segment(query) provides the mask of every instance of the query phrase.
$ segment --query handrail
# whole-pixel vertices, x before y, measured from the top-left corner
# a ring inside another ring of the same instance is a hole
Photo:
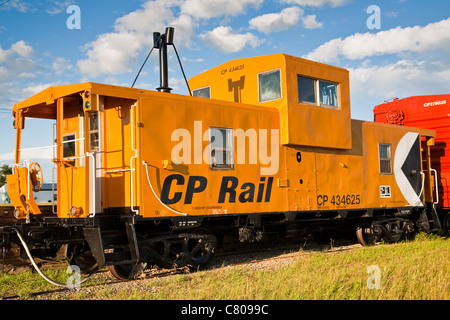
[[[31,148],[22,148],[18,150],[21,151],[36,150],[45,149],[56,148],[57,146],[58,145],[54,144],[50,146],[33,147]],[[76,139],[68,140],[60,142],[62,144],[64,144],[78,141],[85,140],[85,138],[80,138]]]
[[[103,172],[106,174],[120,173],[123,172],[134,171],[134,169],[120,169],[116,170],[109,170]]]
[[[134,209],[134,185],[133,172],[137,172],[134,168],[133,161],[133,159],[137,159],[138,155],[138,152],[134,145],[134,133],[135,135],[134,128],[135,122],[133,110],[133,107],[137,107],[135,102],[130,108],[130,112],[131,140],[131,147],[133,152],[134,150],[134,154],[135,155],[130,158],[130,191],[131,195],[130,202],[130,207],[131,211],[137,215],[139,214],[139,210],[138,209]]]
[[[433,202],[433,204],[438,204],[439,202],[438,185],[438,181],[437,183],[438,178],[437,171],[434,169],[430,168],[430,171],[433,171],[435,174],[435,180],[434,178],[435,184],[435,188],[436,202]],[[423,170],[423,172],[427,172],[429,170]]]
[[[52,213],[56,215],[57,215],[57,212],[55,212],[54,203],[54,197],[55,193],[54,184],[55,186],[54,179],[55,173],[54,173],[57,168],[55,165],[52,169]]]
[[[90,213],[89,216],[90,218],[94,218],[96,213],[96,182],[95,184],[96,177],[95,158],[93,152],[86,152],[85,156],[92,158],[93,162],[92,160],[93,165],[92,168],[93,177],[92,175],[93,193],[93,213]]]
[[[433,171],[435,175],[435,180],[434,178],[435,184],[435,188],[436,202],[432,202],[435,204],[438,204],[439,203],[438,186],[438,180],[437,182],[438,178],[437,171],[434,169],[430,168],[430,171]],[[423,170],[426,171],[428,170]]]
[[[27,200],[30,200],[30,186],[31,188],[30,182],[31,178],[30,169],[30,161],[28,160],[24,160],[24,166],[26,162],[27,172]]]

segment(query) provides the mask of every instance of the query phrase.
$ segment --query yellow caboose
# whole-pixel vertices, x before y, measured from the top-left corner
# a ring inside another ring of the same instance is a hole
[[[240,243],[306,235],[323,230],[356,230],[360,243],[371,244],[382,238],[389,241],[406,238],[419,226],[426,229],[429,215],[426,204],[434,201],[434,186],[430,171],[429,148],[433,143],[434,131],[352,120],[350,116],[349,74],[347,70],[283,54],[275,54],[230,61],[194,77],[189,82],[193,97],[173,94],[168,90],[151,91],[88,82],[49,88],[14,106],[13,111],[17,135],[14,173],[8,177],[8,191],[19,221],[15,230],[24,234],[25,242],[36,245],[44,243],[48,250],[64,244],[72,263],[78,264],[86,273],[107,265],[118,278],[127,279],[134,277],[150,262],[166,266],[203,265],[210,261],[216,250]],[[20,159],[21,134],[26,118],[55,119],[54,162],[58,185],[55,217],[42,217],[32,197],[44,180],[39,165]]]

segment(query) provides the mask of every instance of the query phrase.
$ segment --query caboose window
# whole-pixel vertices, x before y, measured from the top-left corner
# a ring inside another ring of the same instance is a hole
[[[93,151],[98,151],[99,149],[99,132],[98,127],[99,129],[98,122],[98,113],[96,112],[92,112],[94,113],[89,113],[89,126],[90,150]]]
[[[259,90],[259,102],[263,102],[280,99],[281,97],[281,79],[280,70],[275,70],[264,73],[258,74]]]
[[[192,91],[192,95],[195,97],[199,97],[210,98],[210,87],[203,87],[205,88],[196,89]]]
[[[324,107],[339,108],[338,97],[338,84],[322,80],[310,78],[298,75],[297,77],[298,93],[298,102],[305,104],[311,104]]]
[[[74,134],[68,134],[63,136],[63,156],[64,158],[68,158],[76,156],[76,142],[75,144],[76,135]],[[75,166],[75,160],[70,160],[72,161],[67,161],[67,163],[73,166]]]
[[[392,162],[391,145],[389,144],[385,144],[381,143],[380,145],[379,143],[379,152],[380,170],[380,174],[392,174]]]
[[[321,105],[336,107],[338,106],[337,99],[337,85],[333,83],[320,80],[319,83],[319,91],[320,101]]]
[[[300,103],[311,103],[316,104],[316,95],[315,82],[317,82],[313,79],[301,76],[298,76],[298,98]]]
[[[234,160],[233,149],[233,130],[224,128],[217,128],[211,127],[209,131],[210,135],[210,168],[218,170],[233,169]]]

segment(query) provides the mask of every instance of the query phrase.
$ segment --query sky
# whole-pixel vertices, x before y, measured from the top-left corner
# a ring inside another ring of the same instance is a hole
[[[130,87],[152,45],[154,31],[163,33],[167,25],[175,28],[174,41],[188,78],[233,59],[278,53],[283,53],[345,68],[350,71],[350,86],[352,118],[373,121],[373,107],[393,97],[402,98],[418,95],[450,94],[450,0],[273,0],[130,0],[60,1],[38,0],[0,0],[0,165],[13,163],[15,132],[12,126],[11,108],[17,103],[48,87],[89,81]],[[32,119],[26,122],[22,140],[22,148],[52,145],[52,121]],[[134,87],[155,90],[159,85],[158,54],[155,49]],[[188,91],[173,50],[169,46],[169,84],[174,93],[187,95]],[[23,154],[33,159],[49,158],[50,148]],[[47,172],[45,181],[51,180],[51,173]]]

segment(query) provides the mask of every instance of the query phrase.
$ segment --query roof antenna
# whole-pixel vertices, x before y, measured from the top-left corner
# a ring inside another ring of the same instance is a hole
[[[156,88],[160,92],[166,92],[170,93],[172,89],[169,87],[168,80],[168,75],[167,52],[167,45],[172,45],[173,43],[174,28],[170,27],[166,27],[165,34],[161,34],[158,32],[153,33],[154,44],[153,48],[159,49],[160,65],[160,87]]]
[[[133,88],[136,81],[146,62],[154,49],[159,49],[160,53],[160,86],[156,90],[163,92],[171,92],[172,88],[170,88],[168,83],[168,79],[167,46],[172,45],[177,56],[183,76],[189,91],[190,97],[192,94],[181,63],[179,56],[174,43],[173,44],[174,31],[174,27],[167,27],[164,34],[160,34],[159,32],[153,32],[153,46],[146,58],[137,75],[131,87]]]

